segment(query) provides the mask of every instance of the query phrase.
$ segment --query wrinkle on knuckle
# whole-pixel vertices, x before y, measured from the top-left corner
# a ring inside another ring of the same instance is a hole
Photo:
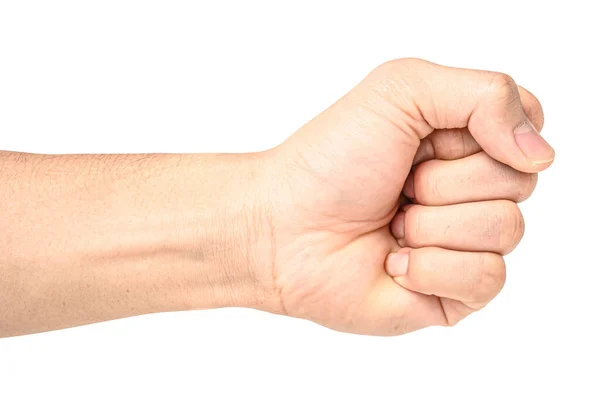
[[[467,136],[468,132],[464,131],[459,131],[460,138],[459,142],[461,143],[458,146],[459,149],[457,154],[457,158],[463,158],[467,156],[469,152],[467,146]]]
[[[516,203],[509,201],[504,201],[501,212],[503,221],[500,237],[500,249],[503,255],[512,251],[520,241],[524,235],[525,225],[523,217]]]
[[[498,255],[488,254],[482,254],[477,261],[476,270],[477,276],[472,287],[471,293],[468,298],[468,303],[475,303],[484,304],[488,302],[496,296],[500,292],[504,285],[506,280],[506,269],[503,260]]]
[[[464,158],[468,153],[465,134],[468,134],[464,131],[460,130],[454,130],[453,135],[452,144],[448,147],[450,147],[450,154],[449,159],[457,159]]]
[[[535,189],[538,179],[538,175],[535,173],[523,173],[520,184],[517,194],[517,202],[521,202],[524,201],[530,197]]]
[[[419,68],[414,64],[425,61],[406,59],[396,59],[384,63],[376,67],[360,85],[350,95],[354,94],[354,98],[363,103],[370,112],[386,121],[408,135],[410,140],[418,145],[417,141],[428,135],[433,129],[424,118],[415,98],[415,93],[420,92],[414,88],[420,83]]]
[[[510,104],[516,101],[520,101],[520,97],[518,91],[518,87],[516,83],[513,78],[509,75],[502,73],[494,73],[489,83],[489,90],[491,94],[495,100],[503,103]]]
[[[465,135],[469,133],[461,129],[450,129],[447,135],[441,136],[445,138],[440,140],[439,141],[439,146],[444,147],[446,152],[445,156],[441,159],[449,160],[460,159],[465,157],[468,152],[466,139]]]
[[[509,166],[496,161],[492,161],[490,172],[491,175],[495,176],[496,180],[503,184],[497,188],[498,192],[498,195],[508,200],[519,202],[526,200],[531,195],[535,188],[537,183],[537,174],[533,173],[526,173],[518,171]]]
[[[410,89],[409,81],[415,70],[418,70],[417,63],[422,60],[412,59],[395,59],[383,63],[376,67],[370,74],[375,83],[374,86],[375,90],[384,95]]]

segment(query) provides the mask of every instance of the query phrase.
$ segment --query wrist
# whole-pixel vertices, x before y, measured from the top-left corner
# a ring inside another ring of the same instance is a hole
[[[269,163],[270,153],[238,154],[191,155],[186,167],[185,178],[178,180],[188,187],[184,196],[188,196],[193,210],[190,223],[178,223],[183,232],[186,250],[193,262],[193,282],[182,294],[181,309],[190,309],[224,307],[245,307],[278,312],[280,307],[279,299],[273,284],[272,266],[275,246],[271,221],[271,205],[269,199]]]

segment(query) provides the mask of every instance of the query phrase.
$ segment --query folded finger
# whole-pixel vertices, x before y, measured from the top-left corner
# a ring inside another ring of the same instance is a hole
[[[504,199],[519,202],[523,201],[529,197],[533,191],[537,182],[537,174],[518,171],[493,159],[482,151],[469,157],[448,161],[435,159],[422,163],[415,167],[404,186],[403,193],[408,197],[423,205],[442,205],[498,199]]]
[[[505,264],[503,259],[499,254],[484,252],[467,252],[455,251],[434,247],[427,247],[418,249],[402,249],[398,252],[390,254],[386,260],[386,271],[397,283],[407,289],[424,294],[453,299],[461,302],[473,309],[481,308],[497,295],[503,287],[506,276]]]
[[[518,244],[524,233],[524,223],[522,215],[517,205],[513,201],[497,200],[442,206],[434,206],[412,205],[405,207],[395,216],[391,223],[390,230],[402,247],[420,248],[432,246],[461,251],[476,251],[493,252],[501,254],[509,253]]]

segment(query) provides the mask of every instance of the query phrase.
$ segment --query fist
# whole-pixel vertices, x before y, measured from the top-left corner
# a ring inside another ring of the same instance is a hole
[[[265,156],[269,171],[264,190],[272,252],[260,272],[269,284],[277,305],[264,310],[305,318],[337,330],[364,334],[395,335],[434,325],[452,325],[490,301],[504,285],[505,268],[502,256],[512,250],[523,236],[524,222],[516,203],[527,198],[536,186],[536,173],[550,166],[555,153],[539,134],[544,120],[538,99],[501,73],[449,68],[418,60],[396,60],[378,67],[354,89]]]
[[[505,266],[502,257],[516,247],[524,232],[524,221],[516,203],[524,200],[532,193],[537,181],[537,174],[523,173],[493,159],[482,151],[462,158],[451,160],[452,154],[447,154],[446,160],[435,159],[426,161],[414,167],[405,184],[403,193],[412,203],[401,207],[391,223],[391,232],[398,241],[400,249],[390,254],[386,261],[386,270],[398,284],[409,290],[438,297],[445,316],[444,324],[452,325],[489,302],[501,289],[505,280]],[[441,132],[431,139],[457,140],[445,132]],[[473,144],[471,148],[477,148],[476,144],[470,135],[464,138]],[[443,156],[445,149],[441,149],[439,156]]]

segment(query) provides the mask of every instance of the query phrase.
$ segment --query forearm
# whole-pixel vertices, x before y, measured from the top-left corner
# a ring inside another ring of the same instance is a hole
[[[52,156],[2,152],[0,158],[0,337],[50,330],[146,313],[229,306],[269,307],[272,299],[268,278],[263,272],[271,250],[268,229],[268,210],[257,188],[261,159],[259,155],[70,155]]]

